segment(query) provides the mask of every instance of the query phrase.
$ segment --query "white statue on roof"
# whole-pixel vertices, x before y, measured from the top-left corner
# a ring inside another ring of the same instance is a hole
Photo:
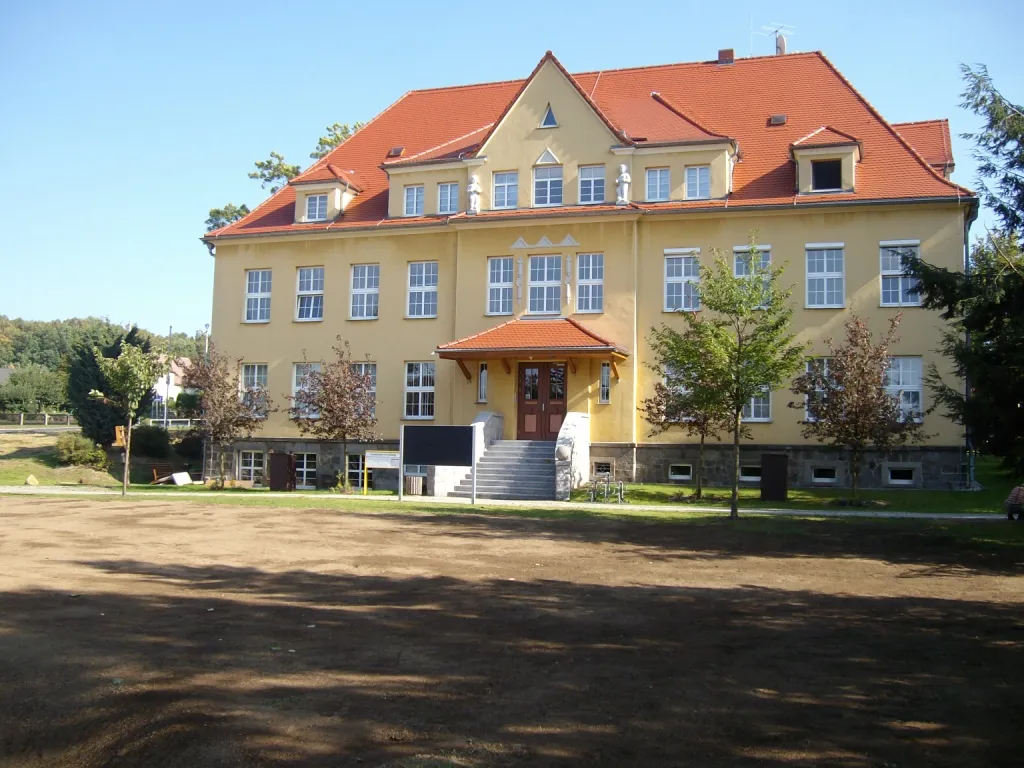
[[[477,174],[471,174],[467,190],[468,196],[468,214],[476,214],[480,212],[480,208],[482,188],[479,181]]]
[[[619,175],[616,180],[617,197],[616,202],[617,205],[625,205],[629,203],[629,189],[631,181],[631,177],[625,164],[619,165]]]

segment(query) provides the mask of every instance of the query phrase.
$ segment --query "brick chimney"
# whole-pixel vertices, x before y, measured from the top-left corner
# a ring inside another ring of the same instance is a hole
[[[718,54],[718,64],[730,64],[734,63],[734,49],[730,48],[719,49]]]

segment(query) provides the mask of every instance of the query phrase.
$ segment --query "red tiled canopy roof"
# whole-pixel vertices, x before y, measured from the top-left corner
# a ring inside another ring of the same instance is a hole
[[[586,353],[606,353],[625,358],[626,353],[624,348],[598,335],[580,323],[570,318],[542,319],[525,318],[512,320],[479,333],[439,346],[436,351],[440,357],[464,357],[469,353],[517,353],[540,352]]]
[[[786,205],[913,199],[974,197],[972,192],[945,179],[930,163],[949,155],[934,138],[948,136],[928,127],[916,129],[901,125],[902,135],[892,128],[820,52],[739,59],[726,66],[713,61],[590,72],[566,76],[611,131],[609,142],[643,147],[645,143],[692,141],[715,138],[737,141],[742,158],[733,168],[733,189],[727,207]],[[362,190],[337,220],[318,224],[294,222],[295,184],[287,185],[241,220],[209,234],[208,238],[351,228],[443,224],[452,216],[388,219],[387,153],[395,145],[406,149],[396,164],[458,158],[477,151],[525,86],[526,79],[409,92],[293,181],[338,180],[331,166],[358,180]],[[856,137],[863,149],[855,193],[795,196],[795,169],[790,154],[792,145],[825,125],[840,136]],[[666,211],[724,207],[725,200],[663,202],[651,207],[636,201],[633,209]],[[529,209],[535,217],[561,215],[563,208]],[[780,113],[788,116],[784,125],[771,125],[768,117]],[[562,69],[556,59],[547,53],[536,71],[549,60]],[[521,211],[509,211],[498,215],[519,216]]]
[[[932,166],[938,168],[945,168],[954,164],[954,159],[952,153],[949,124],[947,119],[930,120],[904,123],[894,123],[893,128]]]

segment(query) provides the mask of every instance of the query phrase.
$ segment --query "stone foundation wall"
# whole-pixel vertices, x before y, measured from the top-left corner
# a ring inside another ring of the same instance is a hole
[[[317,453],[317,488],[329,488],[337,485],[337,473],[346,470],[342,444],[337,442],[324,442],[295,439],[269,438],[238,441],[225,450],[226,476],[233,478],[238,477],[235,466],[239,451],[248,450],[263,451],[269,472],[269,454],[273,452],[294,453]],[[398,470],[379,470],[371,470],[373,489],[398,491]],[[348,448],[349,455],[363,453],[368,450],[398,451],[398,441],[384,441],[379,443],[349,443]],[[205,476],[214,477],[219,476],[220,446],[214,445],[207,448]]]
[[[918,488],[938,490],[959,489],[966,481],[965,470],[966,456],[962,447],[907,447],[886,455],[871,451],[861,463],[860,484],[861,488]],[[850,483],[847,456],[843,451],[817,446],[748,445],[740,446],[741,484],[757,488],[760,479],[752,473],[748,479],[743,479],[742,468],[759,468],[763,453],[788,455],[788,483],[791,488],[826,487],[847,488]],[[690,483],[692,476],[670,477],[670,466],[688,465],[695,470],[698,457],[698,445],[688,444],[636,445],[636,481],[654,483]],[[612,479],[630,481],[633,474],[633,446],[628,444],[595,444],[591,445],[591,474],[598,472],[602,463],[611,464]],[[731,484],[733,460],[731,445],[706,445],[704,482],[709,485],[725,486]],[[835,479],[827,482],[829,474],[834,474]]]

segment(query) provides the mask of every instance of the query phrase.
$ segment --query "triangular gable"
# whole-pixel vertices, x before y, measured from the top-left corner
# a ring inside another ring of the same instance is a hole
[[[534,165],[561,164],[558,159],[550,149],[545,149],[541,156],[535,161]]]
[[[477,156],[485,154],[488,144],[495,133],[499,130],[509,114],[520,101],[527,90],[546,64],[551,64],[572,87],[604,125],[615,140],[623,144],[629,145],[633,144],[623,132],[612,123],[605,114],[580,86],[572,76],[561,64],[549,49],[545,54],[513,98],[507,105],[498,119],[494,123],[487,135],[476,152]]]

